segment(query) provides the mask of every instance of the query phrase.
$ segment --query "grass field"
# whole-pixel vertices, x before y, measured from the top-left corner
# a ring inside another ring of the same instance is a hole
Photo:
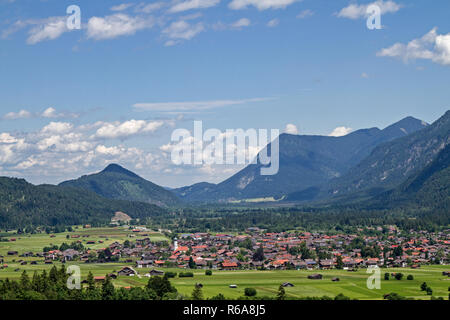
[[[137,238],[150,237],[151,241],[169,240],[166,237],[159,233],[155,232],[146,232],[134,233],[130,230],[124,227],[102,228],[91,228],[85,229],[79,226],[74,228],[74,232],[55,233],[53,238],[48,234],[42,233],[30,235],[1,234],[8,239],[15,238],[17,241],[4,242],[0,242],[0,254],[6,257],[6,253],[11,250],[16,251],[20,254],[24,252],[41,252],[45,246],[56,245],[60,245],[63,243],[70,243],[78,240],[82,241],[84,246],[91,249],[98,249],[103,248],[116,241],[122,242],[128,239],[131,241]],[[80,235],[81,237],[77,239],[70,238],[66,239],[66,235]],[[87,245],[86,241],[95,241],[95,244]],[[84,238],[82,235],[87,235],[90,237]],[[103,243],[99,243],[99,241],[103,241]]]
[[[450,277],[442,276],[442,271],[450,271],[450,266],[423,266],[418,269],[399,268],[395,269],[381,269],[381,289],[368,289],[366,284],[367,278],[371,275],[366,273],[366,269],[361,269],[356,272],[350,272],[343,270],[327,270],[303,271],[289,270],[267,271],[246,270],[226,271],[213,271],[213,276],[206,276],[203,269],[193,270],[194,278],[181,278],[177,277],[170,280],[180,293],[188,296],[192,293],[195,283],[203,283],[203,292],[205,297],[211,297],[220,293],[229,298],[237,298],[244,295],[244,289],[248,287],[256,288],[259,296],[275,296],[280,284],[284,282],[291,282],[295,287],[285,288],[288,297],[296,298],[310,296],[321,296],[325,295],[333,297],[340,293],[350,297],[363,300],[381,299],[385,293],[395,292],[401,295],[418,299],[431,299],[420,288],[421,282],[426,282],[433,290],[433,296],[448,298],[450,283]],[[44,246],[52,244],[58,245],[76,240],[86,241],[95,241],[96,244],[86,246],[93,249],[101,248],[115,241],[123,242],[127,239],[134,239],[144,236],[121,227],[84,229],[80,227],[73,232],[58,234],[53,238],[46,234],[38,234],[30,236],[10,236],[16,238],[16,242],[0,242],[0,255],[4,255],[8,268],[0,270],[0,279],[18,279],[25,269],[31,276],[34,271],[49,270],[53,265],[46,265],[37,258],[21,258],[17,256],[6,256],[7,251],[14,250],[20,254],[27,251],[40,252]],[[65,265],[78,264],[84,279],[90,270],[95,276],[101,276],[120,269],[127,264],[123,262],[102,264],[91,264],[72,262]],[[136,269],[142,277],[120,277],[113,282],[116,287],[128,286],[144,286],[148,280],[144,275],[150,269]],[[388,281],[383,280],[385,272],[400,272],[404,274],[404,279],[399,281],[392,278]],[[167,240],[163,235],[153,232],[144,232],[152,241]],[[66,234],[87,234],[90,238],[66,239]],[[313,273],[320,273],[324,276],[322,280],[311,280],[306,277]],[[38,260],[38,265],[20,265],[17,261],[21,259],[27,261]],[[164,268],[160,270],[178,272],[186,270]],[[340,282],[331,282],[332,277],[340,277]],[[414,275],[414,280],[405,280],[408,274]],[[232,284],[238,285],[235,290],[228,287]],[[55,265],[59,268],[61,263],[55,261]]]
[[[381,269],[381,290],[371,290],[367,288],[366,282],[369,275],[364,268],[354,273],[342,270],[299,271],[293,270],[265,271],[246,270],[238,271],[213,271],[213,276],[206,276],[203,270],[194,270],[194,278],[174,278],[170,280],[181,294],[190,295],[196,282],[203,284],[203,292],[206,298],[222,293],[226,298],[237,298],[244,295],[244,289],[248,287],[256,288],[259,296],[275,296],[280,284],[284,282],[291,282],[295,287],[285,288],[288,297],[322,296],[326,295],[333,297],[340,293],[353,298],[364,300],[382,299],[384,294],[394,292],[418,299],[431,299],[419,289],[422,282],[426,282],[433,290],[433,295],[448,298],[450,283],[450,278],[442,276],[442,271],[448,270],[449,266],[425,266],[420,269]],[[116,281],[116,285],[123,286],[132,286],[146,283],[147,278],[125,277],[119,277]],[[405,276],[403,280],[392,279],[387,281],[382,280],[385,272],[402,272]],[[311,280],[306,277],[313,273],[320,273],[324,276],[322,280]],[[331,282],[332,277],[340,277],[340,282]],[[405,280],[408,274],[414,275],[414,280]],[[229,288],[229,284],[235,284],[239,287],[235,289]],[[171,269],[171,271],[179,271]]]

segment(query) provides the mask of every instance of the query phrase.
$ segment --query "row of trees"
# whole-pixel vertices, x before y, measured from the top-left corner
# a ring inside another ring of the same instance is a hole
[[[0,280],[0,300],[152,300],[175,299],[179,298],[176,288],[172,286],[167,277],[151,277],[145,287],[133,287],[128,289],[122,288],[115,288],[110,277],[106,276],[105,280],[100,285],[96,282],[91,272],[89,272],[86,282],[80,289],[69,289],[67,282],[70,275],[66,273],[66,269],[63,264],[58,270],[55,265],[48,273],[44,270],[41,274],[35,272],[31,279],[25,270],[18,281],[4,280]]]

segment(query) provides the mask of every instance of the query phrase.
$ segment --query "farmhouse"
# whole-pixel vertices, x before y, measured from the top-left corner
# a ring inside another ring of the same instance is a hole
[[[134,276],[138,274],[132,267],[125,266],[127,267],[123,267],[119,272],[118,270],[118,275],[121,276]]]
[[[237,269],[238,268],[238,264],[235,262],[228,261],[224,261],[223,263],[222,261],[221,267],[222,265],[222,269],[227,270]]]
[[[150,275],[153,276],[162,276],[164,275],[164,271],[156,270],[154,269],[150,271]]]
[[[149,260],[139,260],[141,261],[136,261],[136,267],[139,268],[149,268],[153,263],[153,261]]]

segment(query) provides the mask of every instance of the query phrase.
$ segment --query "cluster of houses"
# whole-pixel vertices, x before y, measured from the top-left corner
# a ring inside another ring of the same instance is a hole
[[[191,234],[182,234],[169,246],[152,243],[148,237],[137,238],[131,247],[126,247],[122,244],[117,242],[110,245],[109,249],[113,255],[118,255],[127,262],[133,263],[135,268],[156,268],[167,267],[190,268],[207,268],[227,270],[242,269],[328,269],[339,267],[349,270],[376,265],[382,267],[418,267],[422,264],[437,263],[443,264],[449,262],[450,252],[450,233],[446,232],[434,234],[424,233],[414,233],[407,239],[398,235],[394,227],[388,236],[370,236],[364,237],[364,246],[371,247],[377,246],[380,250],[379,256],[363,257],[361,248],[348,249],[357,235],[329,235],[317,233],[267,233],[257,228],[250,228],[245,235],[199,233]],[[323,252],[327,258],[311,257],[302,257],[302,254],[288,249],[301,246],[305,246],[311,252]],[[254,259],[256,250],[263,251],[263,259]],[[397,247],[401,247],[401,254],[395,254]]]
[[[119,271],[119,275],[137,275],[136,269],[149,268],[155,272],[159,272],[156,268],[168,267],[189,268],[206,268],[227,270],[240,269],[326,269],[339,268],[351,270],[370,266],[391,267],[419,267],[423,264],[445,264],[450,262],[450,232],[431,233],[421,232],[411,232],[408,237],[403,236],[394,228],[389,229],[389,233],[363,237],[363,246],[371,248],[378,247],[379,256],[363,255],[363,250],[352,245],[356,238],[361,239],[361,236],[344,234],[329,235],[325,234],[304,232],[267,233],[257,228],[249,228],[245,235],[204,233],[182,234],[170,244],[152,242],[148,236],[137,233],[135,239],[127,244],[115,242],[102,249],[87,249],[82,252],[72,249],[62,251],[54,250],[44,253],[24,253],[23,256],[34,256],[44,258],[45,263],[52,263],[56,260],[63,261],[77,261],[92,262],[92,258],[100,255],[102,251],[108,250],[109,255],[117,257],[117,260],[131,266]],[[298,250],[291,249],[302,247],[312,254],[305,256]],[[260,255],[254,255],[258,250]],[[17,251],[10,254],[17,255]]]

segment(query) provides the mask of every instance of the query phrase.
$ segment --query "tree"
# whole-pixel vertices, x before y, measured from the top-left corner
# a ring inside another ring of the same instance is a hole
[[[192,257],[190,257],[188,265],[190,269],[196,269],[197,266]]]
[[[159,299],[163,299],[161,298],[167,293],[176,293],[177,291],[171,284],[167,277],[163,277],[155,276],[150,278],[147,285],[147,289],[153,290],[156,294]]]
[[[115,289],[113,284],[109,275],[107,275],[102,285],[102,299],[105,300],[113,300],[115,295]]]
[[[264,255],[264,251],[261,245],[255,252],[253,255],[253,261],[263,261],[265,259]]]
[[[433,290],[429,287],[427,287],[426,291],[428,296],[429,294],[430,296],[433,294]]]
[[[385,273],[384,276],[384,280],[389,280],[390,278],[390,274],[389,273]]]
[[[250,297],[252,297],[257,295],[257,292],[255,288],[245,288],[244,292],[245,296]]]
[[[278,291],[276,299],[279,300],[285,300],[286,296],[286,293],[284,287],[281,285],[280,284]]]
[[[200,285],[195,285],[194,289],[192,293],[192,300],[204,300],[203,293]]]
[[[426,291],[428,287],[427,283],[425,282],[423,282],[420,287],[421,289],[421,291]]]
[[[414,280],[414,279],[413,275],[408,275],[407,278],[407,280]]]
[[[219,293],[219,294],[210,298],[210,300],[226,300],[225,296],[221,293]]]
[[[205,275],[210,276],[212,275],[212,271],[210,270],[206,270],[205,273]]]
[[[340,255],[338,255],[336,261],[336,268],[339,269],[343,269],[344,264],[343,261],[342,256]]]
[[[395,275],[395,279],[398,280],[402,280],[403,276],[403,274],[401,273],[396,273]]]
[[[339,294],[336,296],[335,296],[334,300],[350,300],[350,298],[341,293]]]
[[[22,289],[22,290],[27,291],[31,289],[31,283],[29,278],[26,272],[27,271],[23,271],[22,276],[21,274],[20,282]]]

